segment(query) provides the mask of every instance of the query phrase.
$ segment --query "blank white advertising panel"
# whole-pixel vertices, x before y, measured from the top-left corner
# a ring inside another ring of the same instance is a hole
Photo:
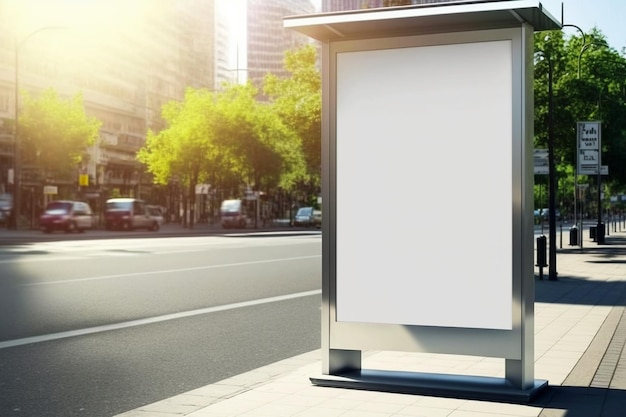
[[[336,101],[336,321],[351,322],[512,330],[512,45],[510,39],[471,43],[343,52],[337,54]]]

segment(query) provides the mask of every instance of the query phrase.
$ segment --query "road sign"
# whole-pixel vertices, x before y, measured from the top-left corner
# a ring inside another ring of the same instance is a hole
[[[598,173],[599,159],[599,152],[596,150],[584,150],[580,149],[578,155],[578,175],[595,175]]]
[[[582,121],[577,123],[577,175],[597,175],[601,169],[601,121]]]
[[[549,167],[548,150],[544,149],[535,149],[533,157],[534,161],[534,174],[539,175],[549,175]]]
[[[211,187],[211,185],[209,184],[196,184],[195,187],[195,194],[198,195],[206,195],[208,194]]]
[[[591,122],[578,122],[578,129],[579,149],[584,150],[599,150],[600,146],[601,122],[597,121]]]
[[[58,187],[56,186],[47,185],[43,187],[43,191],[45,195],[54,195],[58,194]]]

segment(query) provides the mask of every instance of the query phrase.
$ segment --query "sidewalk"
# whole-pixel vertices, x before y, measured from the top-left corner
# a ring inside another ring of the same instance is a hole
[[[321,372],[320,350],[316,350],[245,373],[196,390],[121,414],[116,417],[170,417],[179,416],[202,417],[277,417],[281,416],[316,417],[440,417],[518,416],[523,417],[626,417],[626,260],[626,232],[611,232],[601,246],[584,236],[584,248],[565,246],[557,251],[558,281],[548,281],[546,272],[540,281],[535,270],[536,294],[535,317],[535,378],[549,380],[549,388],[530,404],[519,404],[320,387],[312,385],[309,378]],[[504,377],[504,359],[463,356],[397,352],[364,352],[363,368]]]

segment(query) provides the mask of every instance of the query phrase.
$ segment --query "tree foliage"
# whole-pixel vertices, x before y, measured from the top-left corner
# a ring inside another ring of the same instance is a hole
[[[100,120],[86,115],[84,108],[82,94],[78,94],[66,100],[60,98],[54,89],[47,89],[38,97],[34,97],[25,92],[24,100],[19,119],[19,138],[22,154],[22,162],[27,165],[35,165],[41,168],[46,176],[61,178],[72,178],[76,173],[77,166],[86,156],[85,149],[96,141],[101,124]]]
[[[215,122],[213,118],[214,98],[210,92],[202,90],[187,89],[183,102],[172,101],[164,105],[162,109],[162,116],[168,127],[160,132],[148,131],[145,144],[137,154],[137,159],[146,165],[148,170],[154,176],[154,182],[161,184],[166,184],[175,179],[179,181],[189,199],[192,208],[195,204],[195,185],[207,176],[211,159],[214,154],[214,128]]]
[[[188,89],[183,102],[169,102],[163,108],[161,113],[168,127],[160,132],[148,132],[145,146],[138,152],[137,157],[153,175],[156,183],[166,184],[174,177],[186,188],[191,210],[195,205],[195,185],[206,181],[215,186],[223,187],[228,184],[245,185],[257,190],[280,186],[286,188],[293,187],[306,173],[301,147],[294,132],[284,125],[271,107],[256,100],[257,90],[249,83],[245,85],[231,85],[218,92],[204,90]],[[192,212],[190,218],[192,223],[194,217]]]
[[[314,46],[309,44],[304,46],[299,49],[287,52],[285,56],[285,68],[292,76],[285,78],[279,78],[273,74],[268,74],[265,79],[263,92],[269,96],[275,110],[286,125],[296,133],[302,145],[307,167],[308,183],[315,188],[319,188],[321,172],[321,76],[317,64],[317,52]]]
[[[273,106],[255,100],[259,92],[249,82],[246,86],[234,85],[217,95],[217,107],[221,120],[218,129],[217,142],[222,153],[227,156],[231,164],[231,173],[239,177],[242,182],[257,190],[267,190],[276,187],[291,189],[305,176],[305,166],[302,148],[295,132],[283,122]]]
[[[574,168],[577,162],[576,122],[581,121],[598,120],[602,122],[602,165],[609,165],[609,175],[602,179],[614,193],[624,193],[626,185],[626,144],[626,58],[608,45],[604,36],[599,30],[595,29],[585,36],[573,36],[568,38],[560,31],[539,32],[535,34],[535,78],[534,85],[535,107],[535,148],[547,148],[548,138],[548,76],[551,68],[553,81],[553,123],[558,184],[558,198],[566,203],[566,209],[570,209],[574,197],[573,182]],[[586,177],[581,177],[579,181],[587,181]]]

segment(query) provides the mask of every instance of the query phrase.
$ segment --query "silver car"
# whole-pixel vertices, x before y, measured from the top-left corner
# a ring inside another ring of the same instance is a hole
[[[113,230],[117,229],[126,230],[145,229],[157,232],[160,228],[159,220],[152,217],[149,212],[146,204],[143,200],[132,198],[114,198],[106,201],[105,208],[105,213],[104,217],[106,230]]]
[[[76,231],[83,232],[88,229],[92,229],[93,225],[93,213],[89,205],[84,202],[63,200],[49,202],[39,219],[39,227],[45,233],[49,233],[56,230],[63,231],[67,233]]]

